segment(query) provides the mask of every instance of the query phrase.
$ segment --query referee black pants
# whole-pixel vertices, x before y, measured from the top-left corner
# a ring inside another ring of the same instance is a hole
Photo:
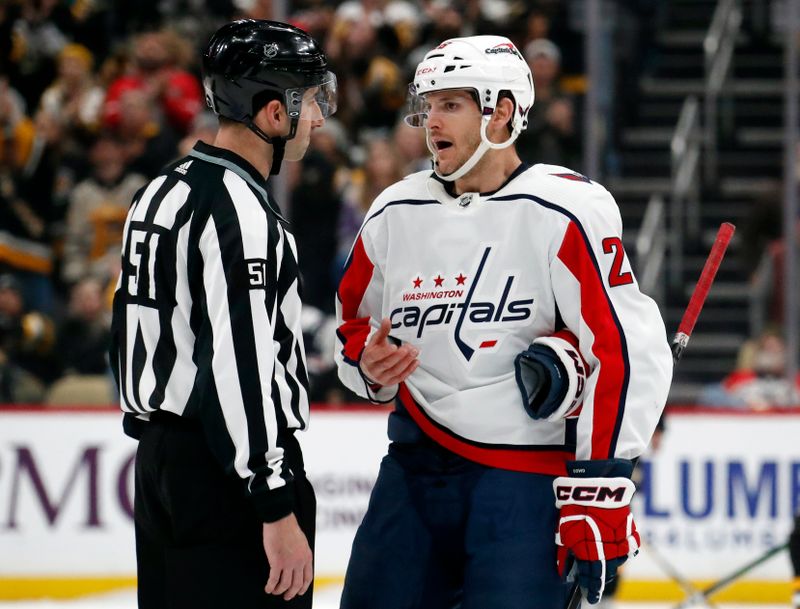
[[[200,426],[166,413],[159,413],[150,424],[143,425],[136,460],[135,493],[135,519],[139,609],[243,609],[280,608],[311,609],[313,586],[302,596],[286,602],[279,596],[264,593],[269,571],[262,540],[262,525],[245,496],[241,482],[225,474],[211,452]],[[314,544],[316,501],[312,487],[305,477],[300,449],[295,438],[289,437],[285,454],[295,474],[295,515],[313,550]]]

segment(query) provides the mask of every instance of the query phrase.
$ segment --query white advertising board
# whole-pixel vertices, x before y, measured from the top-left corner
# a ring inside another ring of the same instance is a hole
[[[318,575],[340,577],[344,575],[356,530],[366,511],[370,494],[382,459],[388,448],[386,428],[388,412],[384,409],[377,410],[348,412],[346,410],[313,412],[310,428],[301,438],[307,473],[314,487],[318,502],[315,567]]]
[[[132,515],[134,479],[133,470],[136,442],[123,435],[119,411],[23,411],[0,411],[0,577],[125,576],[135,575],[135,554]],[[365,511],[379,465],[387,446],[385,409],[370,411],[315,411],[309,431],[301,436],[308,475],[314,485],[318,501],[318,517],[316,547],[316,569],[319,576],[338,577],[343,576],[355,531]]]
[[[647,543],[689,579],[716,579],[733,571],[787,540],[795,514],[800,507],[800,414],[778,413],[718,413],[685,409],[667,418],[667,431],[658,450],[645,456],[639,469],[640,483],[634,502],[635,518],[645,544],[641,556],[626,567],[626,577],[646,579],[662,578],[664,574],[647,551]],[[791,579],[790,561],[784,552],[747,575],[751,579],[787,581]]]
[[[800,415],[675,414],[669,417],[667,433],[660,449],[642,461],[640,489],[635,499],[635,516],[645,539],[687,577],[713,579],[727,573],[786,539],[791,527],[791,516],[800,503]],[[119,412],[111,411],[0,411],[0,577],[129,576],[135,573],[132,515],[134,442],[122,434]],[[342,577],[355,530],[367,506],[370,491],[386,448],[386,410],[353,410],[314,411],[311,428],[302,440],[308,473],[318,496],[317,571],[319,576]],[[646,550],[626,568],[626,576],[633,580],[666,579]],[[760,580],[787,580],[790,576],[788,560],[784,555],[764,564],[751,575]]]
[[[41,577],[100,575],[116,576],[136,574],[132,518],[133,492],[133,465],[136,443],[122,434],[120,413],[109,410],[101,412],[38,413],[0,411],[0,573],[4,577],[22,576]]]

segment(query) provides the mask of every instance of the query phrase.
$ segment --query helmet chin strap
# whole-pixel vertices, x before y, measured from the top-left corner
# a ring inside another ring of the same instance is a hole
[[[441,179],[448,182],[453,182],[464,176],[471,171],[489,149],[502,149],[512,145],[519,135],[519,131],[514,129],[508,139],[504,142],[496,143],[490,141],[486,133],[491,115],[487,115],[482,118],[480,134],[481,136],[481,142],[470,157],[463,165],[453,172],[449,174],[443,174],[439,171],[437,158],[437,151],[432,145],[429,137],[429,133],[426,129],[426,143],[434,158],[434,173]]]
[[[291,138],[283,137],[270,137],[251,120],[247,122],[247,127],[257,135],[261,139],[273,146],[273,156],[269,175],[277,175],[280,171],[285,150],[286,141]],[[294,134],[294,129],[293,128],[291,134],[292,138]]]
[[[273,157],[270,171],[270,175],[275,175],[279,174],[284,155],[286,142],[285,138],[275,138],[273,145]]]

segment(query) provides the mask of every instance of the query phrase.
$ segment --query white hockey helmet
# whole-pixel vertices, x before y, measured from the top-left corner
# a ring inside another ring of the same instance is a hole
[[[529,66],[513,43],[505,37],[484,35],[449,39],[427,53],[416,69],[414,81],[409,87],[409,111],[405,119],[408,124],[415,127],[426,127],[428,106],[425,97],[427,93],[444,90],[470,90],[475,92],[483,118],[481,128],[481,143],[470,159],[456,171],[447,175],[442,175],[435,169],[438,176],[447,181],[457,180],[473,168],[488,149],[500,149],[510,146],[527,126],[527,116],[534,100],[533,80]],[[495,109],[502,91],[508,91],[515,105],[510,137],[504,142],[494,143],[487,139],[486,130],[489,120]],[[428,146],[435,158],[436,152],[428,139]]]

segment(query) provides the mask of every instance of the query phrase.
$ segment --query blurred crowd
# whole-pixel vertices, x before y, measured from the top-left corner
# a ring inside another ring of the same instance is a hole
[[[699,405],[757,411],[761,411],[776,407],[794,407],[800,404],[800,373],[790,382],[785,375],[789,351],[785,339],[784,330],[789,312],[785,311],[786,265],[788,248],[784,236],[783,207],[784,188],[782,182],[776,181],[754,200],[741,226],[742,235],[738,261],[750,279],[750,325],[751,337],[739,347],[734,368],[719,382],[706,385],[697,399]],[[800,219],[796,224],[796,239],[800,243]],[[796,175],[800,187],[800,166],[797,166]],[[800,284],[794,288],[800,295]]]
[[[536,99],[526,128],[516,144],[524,161],[558,164],[581,170],[581,106],[587,83],[584,75],[582,18],[575,2],[564,0],[287,0],[285,16],[275,14],[272,0],[140,0],[132,3],[97,0],[0,0],[0,403],[96,401],[103,404],[115,399],[105,354],[123,224],[132,196],[167,163],[187,153],[197,140],[213,143],[218,121],[206,108],[200,77],[200,52],[212,32],[225,22],[240,17],[282,18],[312,34],[323,44],[339,82],[339,110],[314,136],[304,161],[286,164],[278,181],[271,180],[297,239],[306,307],[304,318],[313,401],[346,402],[355,400],[336,380],[333,357],[335,291],[344,262],[369,205],[381,190],[409,173],[431,167],[423,132],[402,122],[408,84],[422,55],[447,37],[499,33],[515,41],[534,73]],[[635,114],[635,83],[646,56],[649,17],[660,0],[639,0],[615,5],[619,20],[640,26],[621,28],[614,39],[617,99],[607,124],[620,127],[623,117]],[[772,251],[777,278],[781,267],[780,232],[780,198],[776,193],[754,207],[743,254],[751,264],[763,250]],[[729,382],[706,396],[711,403],[729,403]],[[780,323],[779,283],[776,279],[769,318]],[[746,370],[758,357],[742,356],[740,363]]]
[[[216,27],[237,17],[276,18],[271,0],[140,0],[136,2],[103,2],[99,0],[0,0],[0,403],[113,399],[105,355],[124,219],[133,194],[167,163],[186,153],[197,140],[212,143],[218,122],[205,106],[199,67],[200,51]],[[555,0],[529,2],[464,0],[350,0],[343,2],[287,2],[287,20],[321,40],[339,80],[339,111],[314,137],[305,161],[286,165],[281,178],[302,267],[309,361],[314,400],[351,401],[336,382],[332,359],[332,311],[340,270],[370,202],[383,188],[411,172],[431,167],[422,132],[404,125],[402,119],[408,83],[422,54],[446,38],[464,35],[501,33],[515,40],[536,75],[536,98],[528,130],[518,143],[525,160],[575,166],[580,157],[577,114],[583,89],[580,35],[571,29],[566,4]],[[94,377],[99,392],[64,393],[63,380]]]
[[[779,327],[769,327],[758,336],[746,341],[739,350],[735,369],[723,378],[721,382],[708,385],[703,390],[698,400],[701,405],[757,411],[767,410],[776,407],[793,407],[800,403],[800,372],[793,383],[787,381],[785,374],[787,359],[787,348]]]

